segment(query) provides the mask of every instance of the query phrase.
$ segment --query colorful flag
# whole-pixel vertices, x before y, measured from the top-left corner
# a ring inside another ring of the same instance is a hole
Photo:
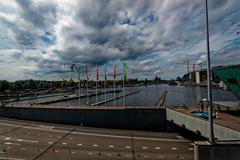
[[[104,71],[105,75],[105,82],[107,79],[107,65],[105,65],[105,73]]]
[[[79,81],[80,79],[80,66],[77,66],[78,79]]]
[[[113,67],[114,75],[114,80],[116,80],[116,64],[114,64],[114,69]]]
[[[88,80],[89,80],[88,73],[88,67],[86,63],[85,68],[85,79]]]
[[[73,70],[74,72],[74,68],[75,64],[72,64],[70,67],[72,72]]]
[[[99,80],[99,74],[98,65],[96,65],[96,80]]]
[[[123,72],[124,80],[128,79],[127,78],[127,64],[125,62],[123,65]]]

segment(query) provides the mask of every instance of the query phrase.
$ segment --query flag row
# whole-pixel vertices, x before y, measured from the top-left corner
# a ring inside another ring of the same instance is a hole
[[[82,65],[82,67],[79,65],[72,64],[70,67],[70,71],[72,72],[76,72],[78,76],[78,80],[82,79],[81,78],[81,73],[83,73],[83,72],[80,71],[83,70],[84,70],[84,79],[87,80],[89,80],[88,67],[87,63],[84,67]],[[128,79],[127,78],[127,72],[128,68],[126,63],[123,63],[123,67],[122,71],[124,80]],[[115,63],[113,66],[113,79],[116,80],[117,76],[117,67]],[[96,79],[97,81],[100,80],[99,70],[99,66],[97,64],[96,67]],[[104,80],[107,80],[107,67],[105,64],[104,71]]]

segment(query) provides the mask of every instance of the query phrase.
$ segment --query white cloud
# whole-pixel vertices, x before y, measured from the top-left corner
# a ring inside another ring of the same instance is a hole
[[[159,73],[174,77],[185,72],[185,69],[180,69],[176,63],[190,57],[199,57],[201,63],[206,58],[204,54],[206,50],[205,41],[204,2],[196,0],[190,2],[187,0],[181,0],[177,1],[173,0],[119,0],[121,1],[107,0],[100,1],[90,0],[87,1],[81,0],[70,1],[66,0],[35,0],[31,1],[4,1],[0,2],[0,29],[1,33],[0,52],[0,74],[6,74],[5,65],[18,66],[22,77],[29,77],[38,79],[44,77],[49,78],[51,74],[55,76],[60,73],[59,68],[64,64],[78,63],[82,65],[86,63],[93,67],[95,63],[101,64],[127,61],[130,66],[136,66],[132,70],[136,76],[141,76],[142,79],[146,75]],[[240,13],[240,2],[237,0],[214,0],[209,2],[210,28],[212,56],[217,57],[213,64],[222,64],[237,63],[232,57],[237,54],[236,50],[239,49],[239,45],[231,41],[237,38],[236,32]],[[13,72],[6,79],[18,79],[21,77]],[[10,50],[21,54],[21,56],[11,57]],[[28,64],[30,70],[23,64]],[[160,68],[165,72],[160,72]]]

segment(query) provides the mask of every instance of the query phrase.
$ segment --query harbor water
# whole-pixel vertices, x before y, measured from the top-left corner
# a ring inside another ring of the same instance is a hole
[[[166,90],[167,92],[166,101],[165,99],[165,104],[171,106],[175,106],[179,105],[180,106],[184,105],[191,106],[196,106],[197,103],[202,99],[206,98],[207,96],[207,89],[203,87],[178,86],[171,86],[163,84],[164,85],[153,85],[134,87],[126,87],[126,94],[131,92],[138,91],[137,93],[130,95],[126,97],[126,105],[129,106],[139,106],[137,107],[146,106],[154,106],[157,101],[158,101],[161,94]],[[227,91],[219,89],[212,89],[213,97],[213,101],[233,101],[238,99],[229,91]],[[63,102],[54,103],[54,104],[75,105],[75,106],[79,105],[79,100],[78,98],[76,99],[63,101]],[[92,96],[88,98],[89,103],[90,104],[96,103],[96,96]],[[123,98],[119,98],[115,102],[116,106],[122,106],[123,104]],[[105,99],[105,94],[100,94],[97,98],[98,102],[100,101],[104,101]],[[81,105],[82,105],[86,104],[87,98],[85,97],[84,97],[80,99]],[[111,99],[115,96],[114,95],[113,93],[110,93],[106,94],[107,99]],[[103,105],[112,106],[114,105],[114,101],[111,101],[106,103],[100,104]],[[123,92],[118,92],[117,94],[116,92],[116,97],[124,95],[123,94]],[[100,90],[104,92],[104,89]]]

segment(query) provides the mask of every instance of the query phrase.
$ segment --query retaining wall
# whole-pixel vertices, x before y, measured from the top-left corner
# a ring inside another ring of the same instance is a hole
[[[167,127],[166,126],[166,109],[127,109],[123,110],[119,109],[77,109],[45,108],[29,108],[23,107],[25,108],[15,107],[2,107],[0,110],[0,116],[3,117],[20,119],[38,121],[63,124],[80,125],[91,127],[117,128],[122,129],[142,130],[157,131],[165,131]]]

